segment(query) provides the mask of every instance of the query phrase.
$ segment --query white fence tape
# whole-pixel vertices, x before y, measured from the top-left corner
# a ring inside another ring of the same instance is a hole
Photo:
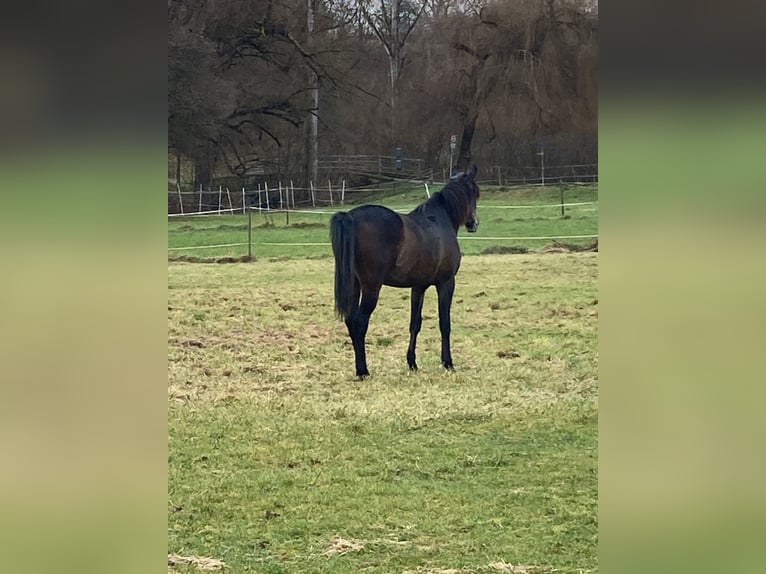
[[[226,244],[210,245],[198,246],[176,247],[168,247],[168,250],[172,251],[175,250],[182,250],[205,249],[219,248],[239,246],[245,246],[249,243],[245,242],[243,243],[234,243]]]

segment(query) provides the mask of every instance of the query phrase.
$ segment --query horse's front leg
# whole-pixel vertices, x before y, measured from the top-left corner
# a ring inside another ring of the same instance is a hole
[[[415,349],[417,337],[422,325],[422,310],[424,298],[424,294],[427,287],[416,286],[412,288],[411,295],[411,309],[410,332],[410,337],[407,355],[407,359],[408,365],[411,370],[417,370],[416,357]]]
[[[441,360],[444,367],[450,370],[454,370],[450,347],[451,321],[450,315],[451,305],[455,287],[455,281],[454,277],[449,280],[437,285],[439,317],[439,324],[442,340]]]

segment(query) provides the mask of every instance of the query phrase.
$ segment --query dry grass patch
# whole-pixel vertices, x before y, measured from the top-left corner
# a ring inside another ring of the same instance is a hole
[[[322,553],[325,556],[341,556],[351,552],[355,552],[364,549],[364,544],[360,541],[347,539],[340,537],[334,537]]]
[[[175,554],[168,554],[168,567],[189,566],[199,570],[218,570],[224,568],[226,564],[221,560],[212,558],[195,556],[182,556]]]
[[[513,564],[501,561],[488,564],[493,570],[515,574],[541,574],[545,572],[550,572],[551,570],[538,566]]]

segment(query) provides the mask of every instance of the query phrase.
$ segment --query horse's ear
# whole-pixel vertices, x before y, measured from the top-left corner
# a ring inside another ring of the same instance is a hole
[[[474,164],[471,169],[472,170],[468,173],[468,177],[471,179],[475,179],[478,169],[476,164]]]

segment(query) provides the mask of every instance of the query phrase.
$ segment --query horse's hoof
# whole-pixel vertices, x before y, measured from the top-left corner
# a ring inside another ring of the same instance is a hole
[[[409,369],[412,371],[417,371],[418,369],[418,367],[416,363],[410,363],[409,365]]]
[[[451,363],[446,363],[443,365],[446,370],[451,371],[455,371],[454,365]]]
[[[358,372],[357,377],[360,381],[365,379],[369,377],[370,376],[369,372],[365,371],[366,372],[359,373]]]

